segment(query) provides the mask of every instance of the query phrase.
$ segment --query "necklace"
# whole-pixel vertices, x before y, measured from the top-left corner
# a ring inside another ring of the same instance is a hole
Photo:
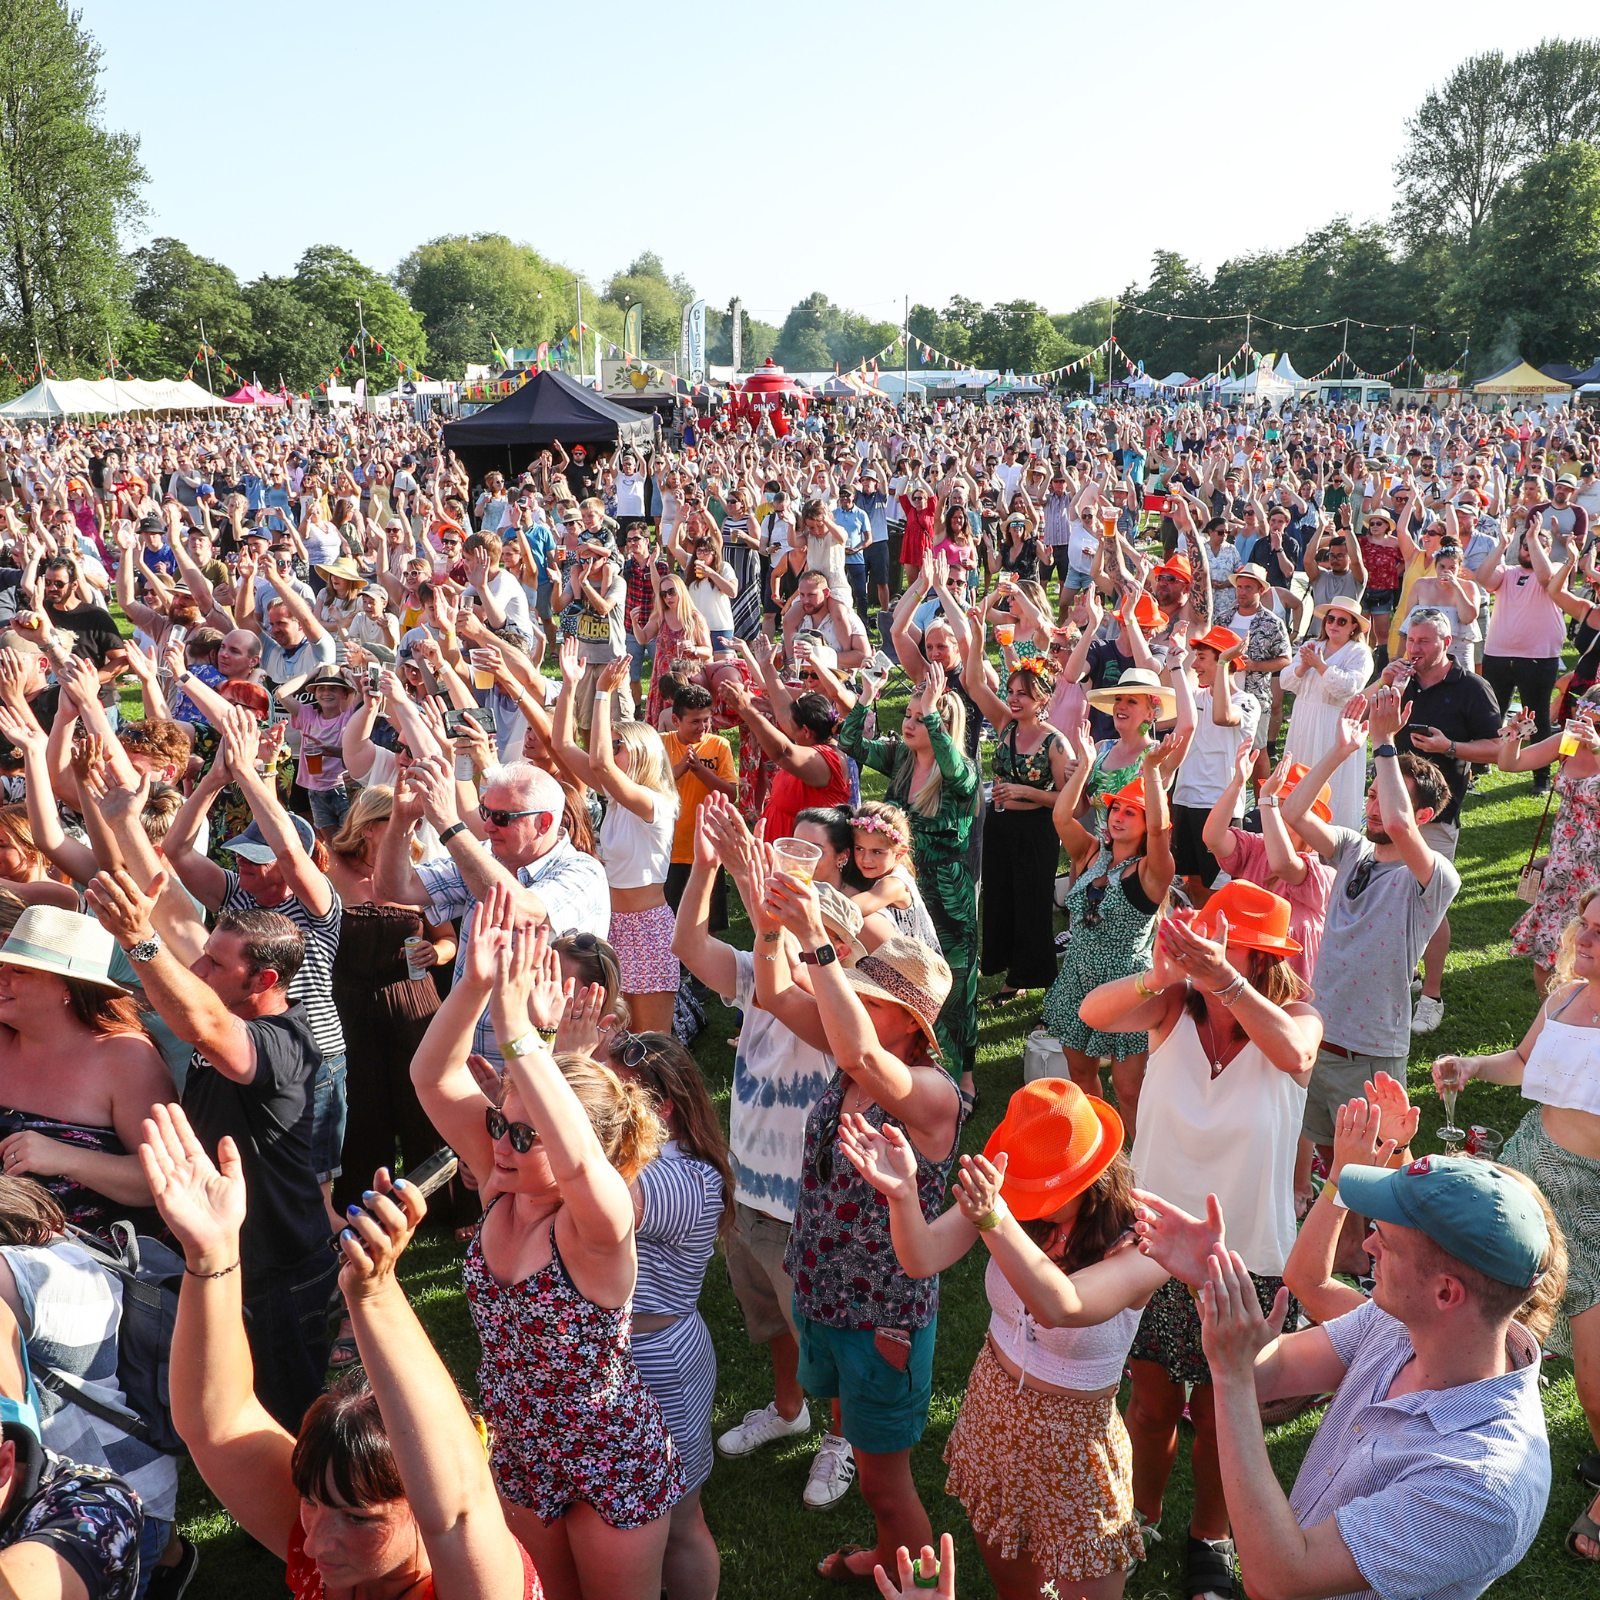
[[[1217,1047],[1215,1030],[1208,1010],[1205,1015],[1205,1022],[1206,1032],[1211,1042],[1209,1050],[1204,1050],[1210,1059],[1210,1074],[1213,1079],[1224,1070],[1224,1064],[1221,1059],[1221,1050]]]

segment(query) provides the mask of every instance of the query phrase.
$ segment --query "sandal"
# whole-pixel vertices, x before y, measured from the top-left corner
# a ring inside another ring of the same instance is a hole
[[[989,1009],[1003,1008],[1021,995],[1023,991],[1016,989],[1001,988],[993,992],[981,1002],[984,1008]]]
[[[1234,1573],[1234,1546],[1231,1539],[1209,1541],[1190,1535],[1187,1542],[1185,1565],[1184,1593],[1193,1600],[1232,1600],[1236,1592]]]
[[[1143,1562],[1151,1559],[1154,1546],[1163,1541],[1158,1521],[1153,1522],[1146,1518],[1142,1512],[1135,1508],[1135,1517],[1144,1550]],[[1129,1576],[1140,1565],[1141,1561],[1136,1561],[1128,1569]]]
[[[1600,1560],[1600,1556],[1587,1555],[1577,1547],[1578,1538],[1585,1538],[1600,1548],[1600,1523],[1596,1522],[1594,1515],[1597,1505],[1593,1503],[1577,1517],[1569,1529],[1564,1542],[1566,1551],[1576,1559],[1592,1564]]]
[[[857,1572],[849,1566],[848,1559],[852,1554],[869,1553],[869,1547],[857,1545],[846,1545],[824,1557],[817,1567],[818,1574],[827,1581],[841,1585],[873,1585],[875,1580],[871,1569],[864,1573]]]
[[[1578,1463],[1575,1469],[1575,1476],[1578,1481],[1600,1491],[1600,1450],[1589,1454]]]

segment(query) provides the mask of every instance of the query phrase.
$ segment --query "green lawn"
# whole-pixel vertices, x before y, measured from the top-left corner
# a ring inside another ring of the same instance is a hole
[[[1520,1035],[1533,1010],[1529,965],[1507,954],[1507,933],[1521,907],[1511,890],[1537,818],[1526,779],[1492,775],[1471,796],[1460,861],[1464,887],[1454,909],[1455,943],[1445,990],[1446,1021],[1413,1055],[1410,1088],[1424,1108],[1420,1150],[1431,1149],[1443,1113],[1429,1083],[1427,1063],[1437,1052],[1502,1049]],[[719,1460],[705,1492],[706,1513],[724,1554],[723,1593],[731,1600],[775,1600],[823,1594],[830,1588],[812,1574],[817,1558],[843,1542],[870,1542],[870,1523],[859,1495],[854,1492],[829,1513],[807,1513],[800,1500],[810,1453],[808,1441],[736,1463]],[[974,1251],[944,1282],[932,1417],[915,1459],[918,1481],[936,1527],[955,1530],[963,1563],[962,1596],[991,1592],[958,1504],[944,1495],[941,1452],[987,1320],[982,1251]],[[1570,1469],[1589,1447],[1568,1364],[1551,1362],[1547,1405],[1556,1477],[1545,1531],[1522,1566],[1493,1589],[1496,1597],[1541,1597],[1568,1587],[1579,1576],[1560,1548],[1561,1536],[1583,1503]],[[477,1348],[459,1284],[459,1247],[433,1233],[415,1242],[406,1261],[406,1280],[434,1341],[469,1391],[473,1382]],[[203,1544],[204,1592],[248,1600],[281,1594],[281,1568],[240,1535],[192,1477],[183,1504],[186,1531]],[[713,1262],[701,1304],[716,1340],[720,1365],[718,1428],[771,1398],[766,1353],[747,1345],[723,1268]],[[1015,1006],[1001,1014],[983,1013],[978,1079],[983,1099],[963,1144],[980,1148],[1020,1079],[1021,1045],[1032,1014]],[[1129,1585],[1130,1596],[1177,1593],[1189,1488],[1182,1463],[1170,1491],[1165,1521],[1171,1536]],[[695,1053],[719,1103],[725,1108],[732,1066],[733,1017],[715,1005]],[[1460,1102],[1470,1121],[1489,1122],[1508,1135],[1522,1112],[1515,1090],[1474,1084]],[[1274,1432],[1272,1453],[1287,1487],[1315,1426],[1315,1418],[1303,1418]]]

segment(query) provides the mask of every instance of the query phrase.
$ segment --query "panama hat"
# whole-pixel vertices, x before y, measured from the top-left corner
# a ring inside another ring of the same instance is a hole
[[[108,976],[115,945],[112,935],[93,917],[55,907],[41,905],[24,908],[0,950],[0,963],[51,973],[64,979],[78,980],[120,995],[129,992]]]
[[[1007,1206],[1019,1221],[1035,1221],[1049,1216],[1093,1185],[1121,1152],[1125,1131],[1117,1111],[1101,1099],[1087,1094],[1069,1079],[1045,1078],[1029,1082],[1011,1096],[1004,1116],[987,1141],[983,1155],[992,1162],[1003,1152],[1008,1159],[1001,1192]]]
[[[841,962],[848,966],[854,966],[867,952],[859,938],[863,919],[861,909],[850,897],[830,884],[815,883],[822,920],[827,926]]]
[[[1241,565],[1233,574],[1235,585],[1240,578],[1250,579],[1258,583],[1264,588],[1270,586],[1270,582],[1266,569],[1254,562],[1248,562]]]
[[[317,565],[315,570],[323,576],[330,579],[337,578],[355,583],[363,588],[367,587],[369,581],[348,554],[343,554],[331,563]]]
[[[1175,709],[1175,691],[1169,686],[1162,683],[1158,675],[1149,669],[1134,667],[1125,670],[1114,684],[1090,691],[1085,697],[1089,706],[1108,713],[1113,709],[1116,698],[1127,695],[1147,697],[1159,701],[1160,718],[1171,716]]]
[[[876,949],[842,974],[861,998],[883,1001],[903,1008],[919,1023],[932,1053],[940,1052],[934,1024],[953,983],[950,969],[943,957],[917,939],[895,935],[883,941]]]
[[[1284,955],[1300,954],[1303,945],[1288,935],[1290,908],[1287,900],[1247,880],[1234,880],[1212,894],[1196,922],[1196,930],[1213,939],[1221,919],[1227,919],[1227,943]]]

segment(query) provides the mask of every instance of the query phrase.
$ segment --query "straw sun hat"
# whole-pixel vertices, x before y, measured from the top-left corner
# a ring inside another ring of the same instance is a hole
[[[22,911],[0,950],[0,963],[50,973],[62,978],[80,981],[119,995],[129,992],[110,978],[109,971],[115,947],[112,935],[93,917],[51,906],[31,906]]]
[[[934,1024],[953,984],[950,968],[940,955],[916,939],[898,936],[886,939],[843,974],[861,999],[871,999],[893,1004],[908,1012],[919,1025],[933,1054],[940,1053]]]

